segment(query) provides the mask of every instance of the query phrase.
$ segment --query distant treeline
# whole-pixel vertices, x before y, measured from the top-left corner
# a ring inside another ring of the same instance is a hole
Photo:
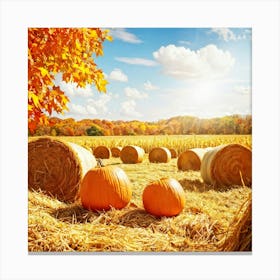
[[[94,119],[85,119],[78,121],[72,118],[65,119],[55,118],[49,118],[49,125],[39,125],[32,135],[29,131],[29,135],[38,136],[48,135],[57,136],[70,136],[103,135],[107,136],[114,135],[171,135],[194,134],[252,134],[252,115],[232,115],[218,118],[203,119],[191,116],[179,116],[157,121],[158,122],[128,121],[121,121],[123,120],[114,121]]]

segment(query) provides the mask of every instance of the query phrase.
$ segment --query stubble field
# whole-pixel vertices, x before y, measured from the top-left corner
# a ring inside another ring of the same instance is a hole
[[[252,144],[251,135],[238,136],[233,135],[194,136],[140,136],[98,137],[57,137],[60,139],[78,144],[90,150],[96,146],[103,145],[111,148],[116,146],[135,145],[141,146],[145,151],[145,156],[142,163],[134,164],[125,164],[118,158],[103,159],[104,165],[113,165],[121,167],[127,174],[132,184],[132,198],[128,206],[121,210],[111,209],[107,211],[92,212],[84,209],[79,201],[69,204],[59,201],[40,192],[29,191],[28,212],[28,251],[33,252],[44,252],[48,251],[57,252],[155,252],[184,252],[251,251],[251,202],[252,188],[248,186],[223,186],[218,188],[204,183],[199,171],[179,171],[177,167],[177,158],[173,158],[169,163],[149,163],[148,154],[152,148],[162,146],[175,149],[179,154],[189,148],[204,147],[212,147],[229,143],[238,143],[251,148]],[[149,214],[144,210],[142,200],[142,193],[146,185],[152,181],[165,177],[172,177],[179,181],[185,191],[186,206],[179,215],[171,218],[163,217],[159,218]]]

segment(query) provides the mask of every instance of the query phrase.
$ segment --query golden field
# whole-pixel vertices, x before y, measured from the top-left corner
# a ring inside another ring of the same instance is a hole
[[[166,163],[150,163],[147,155],[152,148],[162,146],[175,149],[179,154],[188,148],[203,147],[210,147],[228,143],[238,143],[252,148],[252,135],[215,135],[211,136],[203,135],[194,135],[192,136],[120,136],[76,137],[56,137],[63,140],[73,142],[89,149],[102,145],[110,147],[130,145],[137,145],[142,147],[146,152],[143,163],[133,164],[123,164],[120,158],[103,159],[104,165],[116,165],[122,168],[127,174],[132,184],[132,198],[128,206],[120,210],[112,209],[108,211],[92,212],[83,208],[79,201],[69,204],[64,203],[41,193],[29,191],[28,212],[28,251],[33,252],[49,251],[64,252],[68,251],[89,252],[192,252],[242,251],[251,251],[251,201],[252,189],[247,186],[215,187],[203,182],[199,171],[179,171],[177,167],[177,157]],[[169,218],[165,217],[157,218],[149,214],[144,210],[142,202],[142,191],[148,183],[163,177],[171,177],[177,179],[181,184],[185,192],[186,205],[182,212],[177,216]]]
[[[90,136],[66,136],[56,137],[59,139],[76,143],[87,148],[90,148],[102,145],[109,147],[121,146],[122,147],[126,145],[137,145],[143,148],[147,154],[152,148],[162,146],[175,149],[179,154],[189,148],[203,147],[212,147],[217,146],[223,144],[236,143],[244,145],[250,148],[252,147],[252,139],[251,135],[183,135],[162,135],[148,136],[144,135],[142,136],[100,136],[96,137]],[[33,140],[39,137],[32,137]]]

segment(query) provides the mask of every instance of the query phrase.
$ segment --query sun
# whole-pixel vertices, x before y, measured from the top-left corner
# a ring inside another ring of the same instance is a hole
[[[209,80],[205,81],[199,81],[194,84],[191,89],[191,96],[189,101],[193,103],[193,105],[203,105],[203,104],[211,106],[212,102],[216,102],[217,101],[217,97],[219,96],[221,92],[221,88],[218,83],[217,81]]]

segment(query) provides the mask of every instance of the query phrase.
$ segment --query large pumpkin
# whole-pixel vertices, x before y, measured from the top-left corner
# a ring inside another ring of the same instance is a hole
[[[143,192],[142,198],[144,207],[147,212],[156,216],[166,216],[168,217],[178,215],[183,209],[185,205],[185,195],[184,191],[182,187],[178,181],[172,178],[163,178],[156,181],[152,182],[146,186]]]
[[[80,191],[80,195],[82,204],[84,208],[91,210],[108,210],[112,207],[120,209],[126,206],[129,202],[132,196],[131,183],[129,179],[124,170],[118,167],[112,166],[108,166],[104,167],[94,168],[87,172],[82,181]]]

